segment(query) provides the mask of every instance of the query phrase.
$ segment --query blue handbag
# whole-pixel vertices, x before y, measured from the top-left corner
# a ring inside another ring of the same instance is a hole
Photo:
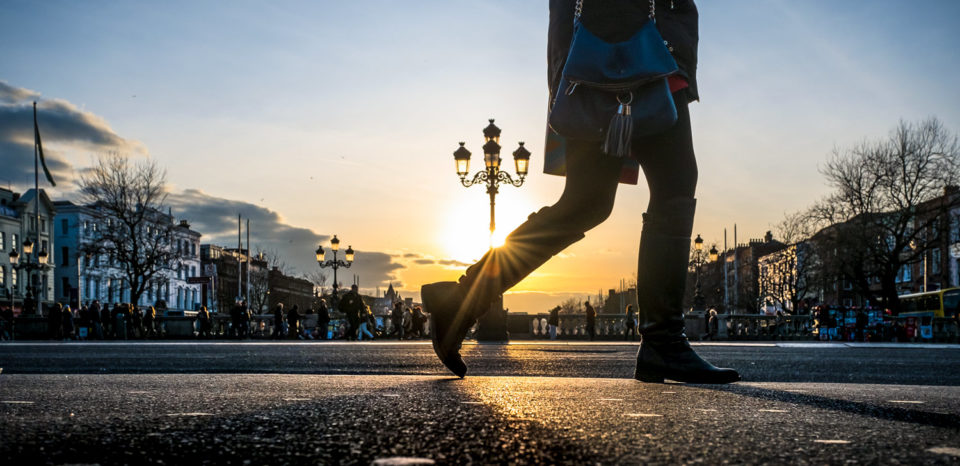
[[[566,138],[593,141],[603,141],[603,151],[609,155],[621,157],[629,155],[631,141],[635,138],[663,132],[676,123],[677,114],[667,77],[678,72],[678,67],[655,24],[654,0],[650,0],[650,19],[630,38],[621,42],[608,42],[595,35],[583,25],[581,20],[582,0],[578,0],[576,5],[573,40],[562,72],[559,88],[555,90],[548,121],[551,128],[558,134]]]

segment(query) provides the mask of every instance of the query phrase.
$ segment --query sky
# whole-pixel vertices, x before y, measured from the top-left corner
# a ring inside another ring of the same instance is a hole
[[[522,0],[309,2],[193,1],[140,2],[0,1],[0,186],[21,190],[32,187],[32,101],[37,99],[45,151],[58,182],[52,197],[69,200],[78,173],[104,152],[154,160],[166,169],[174,215],[189,220],[207,243],[235,245],[237,213],[251,219],[253,248],[275,249],[298,274],[316,271],[313,251],[334,234],[357,251],[355,267],[340,272],[339,280],[349,284],[355,274],[368,294],[392,284],[405,296],[417,298],[421,284],[454,279],[487,249],[488,199],[482,187],[462,188],[455,174],[452,153],[462,140],[473,153],[472,171],[482,166],[482,131],[491,117],[502,130],[503,162],[512,169],[510,154],[521,140],[532,153],[530,174],[522,188],[502,187],[497,198],[497,237],[501,238],[534,211],[557,200],[564,178],[541,174],[547,102],[546,67],[547,2]],[[740,242],[761,237],[787,213],[805,208],[829,191],[818,169],[834,149],[885,136],[899,121],[938,117],[951,132],[960,130],[960,91],[952,83],[960,73],[960,1],[701,0],[698,81],[702,100],[691,107],[694,141],[699,165],[698,210],[694,233],[722,248],[725,228],[732,247],[735,224]],[[649,194],[642,180],[639,186],[621,185],[612,217],[511,290],[504,302],[512,311],[541,312],[571,296],[596,295],[634,276],[641,218]]]

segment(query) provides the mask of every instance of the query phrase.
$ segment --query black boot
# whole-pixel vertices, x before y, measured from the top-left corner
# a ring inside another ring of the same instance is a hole
[[[655,211],[645,213],[639,257],[637,291],[640,321],[639,328],[642,338],[637,358],[635,378],[644,382],[662,383],[664,379],[690,383],[728,383],[740,380],[739,374],[735,370],[718,368],[701,358],[690,346],[685,334],[682,301],[684,294],[689,260],[690,240],[696,200],[678,197],[665,203]]]
[[[572,231],[552,221],[549,216],[550,207],[529,216],[527,221],[508,235],[503,246],[488,251],[481,260],[469,267],[459,282],[441,282],[425,285],[421,289],[421,298],[425,311],[431,314],[430,327],[434,350],[445,366],[460,377],[464,377],[467,368],[459,352],[462,342],[470,328],[488,311],[494,299],[513,286],[552,257],[584,236],[582,231]]]

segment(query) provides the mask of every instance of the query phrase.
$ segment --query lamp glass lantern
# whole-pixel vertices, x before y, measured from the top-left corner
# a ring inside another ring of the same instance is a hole
[[[316,251],[316,259],[318,263],[324,261],[325,253],[324,248],[323,250],[322,245],[320,245]]]
[[[354,259],[354,251],[352,248],[352,246],[348,246],[347,250],[345,252],[345,256],[346,260],[348,263],[352,263]]]
[[[698,234],[695,240],[694,239],[695,250],[699,252],[700,251],[702,251],[704,241],[699,234]]]
[[[33,243],[29,238],[24,241],[22,245],[23,247],[23,253],[28,256],[33,252],[34,243]]]
[[[38,263],[42,265],[47,263],[48,255],[47,251],[45,250],[41,250],[38,254]]]
[[[9,253],[9,258],[10,262],[13,266],[17,266],[19,259],[19,255],[20,255],[15,248]]]
[[[453,154],[455,159],[457,174],[461,177],[466,177],[469,173],[469,163],[471,155],[471,152],[465,148],[465,142],[459,142],[460,146]]]
[[[338,239],[336,235],[335,234],[332,240],[331,238],[331,249],[336,253],[339,249],[340,240]]]
[[[710,260],[714,262],[718,260],[719,256],[719,253],[715,246],[714,246],[710,249],[709,254]]]
[[[513,152],[513,155],[516,167],[516,171],[519,176],[523,177],[528,174],[529,166],[529,161],[531,154],[524,146],[524,142],[519,142],[519,148]]]

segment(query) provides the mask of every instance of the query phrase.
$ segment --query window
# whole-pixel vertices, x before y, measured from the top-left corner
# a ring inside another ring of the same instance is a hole
[[[941,269],[941,253],[939,248],[936,248],[931,251],[931,265],[930,269],[932,274],[939,274]]]
[[[45,219],[41,218],[40,220],[40,224],[41,232],[44,232],[44,234],[47,230],[47,226],[46,228],[47,222]]]
[[[18,274],[16,270],[11,269],[11,275],[10,273],[11,279],[11,285],[13,288],[17,288],[18,284]]]
[[[91,286],[91,279],[90,281],[89,279],[85,281],[84,286],[84,294],[89,300],[90,298]],[[97,299],[96,295],[95,297],[94,295],[93,299]]]
[[[196,277],[197,275],[196,266],[192,266],[191,269],[191,275],[192,277]]]
[[[191,248],[191,254],[192,256],[196,256],[197,255],[197,251],[196,247],[197,245],[196,243],[192,243]]]
[[[70,292],[72,288],[70,281],[68,277],[62,277],[61,282],[62,295],[65,297],[69,297],[70,296]]]
[[[41,243],[41,251],[48,251],[48,244],[47,240],[42,240]]]
[[[5,239],[6,233],[4,232],[0,232],[0,251],[3,251],[5,248]]]
[[[6,272],[5,274],[6,269],[5,266],[0,266],[0,287],[6,287]]]
[[[61,219],[61,234],[64,235],[68,234],[68,220],[66,219]]]
[[[64,245],[61,249],[61,265],[64,266],[68,266],[69,264],[69,248],[65,246]]]
[[[12,236],[11,248],[15,248],[19,249],[21,247],[19,244],[19,238],[18,234],[14,233]]]

